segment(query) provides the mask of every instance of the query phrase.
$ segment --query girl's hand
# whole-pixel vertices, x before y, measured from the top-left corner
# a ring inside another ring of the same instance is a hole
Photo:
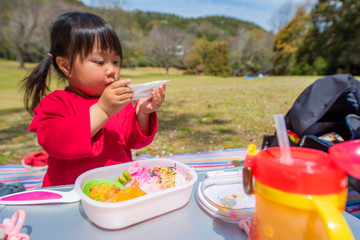
[[[139,100],[136,111],[137,115],[142,114],[148,115],[157,110],[162,104],[165,98],[165,92],[166,86],[165,84],[159,87],[159,92],[155,87],[152,91],[152,97],[148,98],[143,98]]]
[[[126,85],[131,83],[131,79],[125,79],[127,80],[116,81],[112,83],[104,89],[104,90],[97,104],[100,109],[110,117],[112,115],[118,112],[125,106],[130,103],[133,97],[133,90],[130,88],[126,87]]]

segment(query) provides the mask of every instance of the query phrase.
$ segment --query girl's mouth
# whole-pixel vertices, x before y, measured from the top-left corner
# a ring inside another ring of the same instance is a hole
[[[106,83],[105,86],[106,87],[110,86],[114,81],[108,83]]]

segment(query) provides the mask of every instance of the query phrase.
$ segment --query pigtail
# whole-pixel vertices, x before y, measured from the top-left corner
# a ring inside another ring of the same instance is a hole
[[[41,61],[33,70],[30,75],[23,79],[21,83],[21,87],[24,91],[24,95],[23,100],[25,108],[31,115],[33,115],[33,111],[39,104],[43,97],[47,95],[50,91],[48,86],[50,82],[51,65],[53,58],[51,54],[49,55]],[[47,84],[47,77],[49,74],[49,80]]]

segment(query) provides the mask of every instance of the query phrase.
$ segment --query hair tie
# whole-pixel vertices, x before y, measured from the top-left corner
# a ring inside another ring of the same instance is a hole
[[[47,53],[48,56],[52,57],[54,56],[50,53]]]

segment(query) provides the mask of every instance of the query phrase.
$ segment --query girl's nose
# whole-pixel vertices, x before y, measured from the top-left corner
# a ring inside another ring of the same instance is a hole
[[[116,72],[114,68],[114,67],[109,66],[106,71],[105,73],[106,77],[107,80],[112,82],[113,81],[117,80],[115,78]]]
[[[115,75],[115,69],[114,68],[110,66],[106,71],[106,77],[111,78],[109,77],[114,77]]]

